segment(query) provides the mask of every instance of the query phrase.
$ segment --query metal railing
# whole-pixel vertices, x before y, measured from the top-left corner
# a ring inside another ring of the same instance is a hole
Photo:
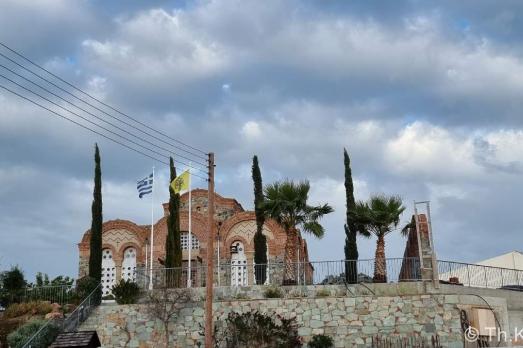
[[[75,331],[88,317],[95,307],[96,308],[101,302],[101,284],[98,284],[96,288],[74,309],[75,310],[65,317],[61,324],[61,328],[63,332],[68,332]]]
[[[351,271],[357,273],[357,282],[387,282],[418,281],[422,280],[418,258],[391,258],[385,260],[385,264],[381,266],[381,274],[386,276],[375,281],[375,270],[376,264],[374,259],[352,261],[350,260],[290,263],[277,262],[265,264],[241,263],[222,263],[214,269],[215,286],[234,286],[267,285],[281,286],[292,285],[312,285],[343,284],[347,282],[346,271]],[[187,287],[187,282],[189,271],[187,267],[179,268],[156,268],[152,270],[152,280],[154,288],[163,287]],[[191,266],[191,287],[205,287],[207,267],[202,265]],[[138,269],[136,275],[136,280],[142,289],[147,289],[150,281],[150,270]]]
[[[504,288],[514,290],[523,290],[523,270],[512,269],[489,266],[448,261],[438,261],[438,273],[440,281],[448,283],[473,287],[490,288],[495,289]]]
[[[245,286],[262,284],[278,286],[293,285],[313,285],[342,284],[347,282],[346,271],[357,272],[357,282],[371,283],[382,282],[390,283],[419,281],[423,280],[419,258],[388,258],[379,274],[385,274],[387,278],[380,277],[376,278],[375,270],[376,264],[375,259],[359,260],[355,261],[351,260],[308,262],[286,264],[281,262],[262,265],[255,265],[251,263],[237,264],[223,263],[216,267],[214,271],[215,286]],[[437,261],[439,281],[473,287],[490,288],[497,289],[502,288],[523,291],[523,270],[520,270],[447,261]],[[187,287],[187,279],[188,271],[187,267],[169,269],[163,268],[153,268],[153,287]],[[191,268],[191,287],[205,287],[206,266],[196,265]],[[146,289],[149,284],[149,270],[145,271],[142,269],[137,271],[136,279],[142,288]]]
[[[40,287],[26,288],[23,293],[20,297],[20,302],[44,301],[48,301],[52,303],[57,303],[61,305],[67,304],[71,300],[74,293],[73,287],[68,285],[63,285],[61,286],[44,286]]]
[[[45,346],[40,342],[48,342],[52,338],[51,342],[60,332],[68,332],[75,331],[88,317],[94,308],[100,304],[101,300],[101,284],[98,284],[94,290],[75,308],[75,310],[62,319],[50,319],[32,336],[30,338],[21,348],[39,348]]]

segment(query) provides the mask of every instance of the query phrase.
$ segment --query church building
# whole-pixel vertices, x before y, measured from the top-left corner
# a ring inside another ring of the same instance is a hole
[[[224,272],[218,279],[223,280],[222,285],[246,286],[255,284],[254,269],[254,247],[253,238],[256,231],[256,220],[254,211],[246,211],[234,198],[225,198],[215,193],[215,214],[214,218],[217,234],[214,246],[215,265],[219,261],[221,265],[230,265],[234,267],[234,272]],[[103,249],[102,268],[102,282],[105,295],[110,293],[110,289],[121,279],[136,280],[136,270],[147,266],[146,255],[150,254],[150,225],[140,225],[128,220],[110,220],[103,223],[102,245]],[[208,190],[196,189],[192,191],[192,224],[191,277],[193,286],[202,286],[198,282],[198,269],[206,264],[207,234],[209,230],[207,210],[208,206]],[[262,230],[267,240],[268,264],[279,264],[283,262],[287,237],[283,228],[275,220],[267,219]],[[163,203],[164,215],[154,224],[153,268],[163,268],[167,230],[168,203]],[[183,259],[183,267],[186,267],[189,259],[188,207],[189,193],[181,195],[180,214],[181,240]],[[79,245],[79,278],[88,274],[90,235],[90,229],[84,233]],[[309,262],[306,241],[299,236],[296,247],[300,261],[309,266],[304,270],[310,278],[312,271]],[[271,276],[269,272],[267,282]]]

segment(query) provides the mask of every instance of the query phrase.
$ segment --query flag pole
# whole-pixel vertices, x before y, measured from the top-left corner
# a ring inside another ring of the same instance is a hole
[[[188,270],[187,283],[187,287],[190,288],[192,284],[191,264],[192,244],[192,186],[191,167],[192,163],[190,162],[189,162],[189,170],[188,168],[189,176],[189,201],[188,210],[189,208],[188,216],[189,220],[188,225],[188,261]]]
[[[153,165],[152,172],[152,185],[151,206],[151,224],[150,245],[150,251],[149,253],[150,257],[149,268],[150,266],[149,286],[149,290],[153,290],[153,259],[154,237],[154,180],[154,167]]]
[[[145,283],[143,284],[147,285],[147,281],[148,263],[148,242],[146,238],[145,249],[145,260],[144,275],[144,279]]]

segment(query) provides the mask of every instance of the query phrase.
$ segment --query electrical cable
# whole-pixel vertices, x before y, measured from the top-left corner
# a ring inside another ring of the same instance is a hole
[[[68,82],[56,75],[4,44],[0,42],[0,45],[4,47],[30,63],[40,69],[76,90],[103,105],[140,125],[157,133],[182,145],[206,155],[207,153],[169,136],[166,134],[151,127],[135,118],[128,115],[103,102]],[[25,70],[36,76],[64,92],[105,114],[139,131],[182,151],[183,151],[201,159],[207,159],[202,156],[165,141],[143,130],[124,121],[89,103],[66,90],[24,66],[11,58],[0,52],[0,56],[1,56]]]
[[[142,141],[174,155],[182,158],[192,162],[194,160],[187,157],[179,154],[163,147],[153,143],[145,139],[143,139],[137,135],[126,130],[94,114],[71,102],[65,99],[44,87],[17,73],[4,65],[0,64],[0,67],[5,69],[17,76],[38,87],[44,91],[75,107],[80,110],[121,131]],[[199,162],[193,162],[206,168],[208,166]],[[9,81],[21,86],[15,82],[9,79]],[[2,75],[2,77],[7,78]]]
[[[128,145],[112,138],[102,133],[80,123],[57,112],[19,93],[14,91],[7,87],[0,84],[0,88],[1,88],[25,100],[50,112],[55,115],[60,117],[77,125],[94,133],[103,137],[124,147],[140,154],[154,160],[164,164],[168,165],[169,163],[143,152]],[[190,174],[203,180],[207,181],[208,179],[193,173]],[[188,166],[184,162],[176,161],[182,164]],[[98,125],[97,126],[103,129],[104,128]],[[70,112],[74,114],[74,112],[68,111]],[[144,146],[140,146],[138,143],[138,146],[142,147]],[[62,107],[65,110],[69,111]]]

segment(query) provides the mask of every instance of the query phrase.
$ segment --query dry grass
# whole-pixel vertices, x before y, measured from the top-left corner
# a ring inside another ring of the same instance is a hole
[[[52,306],[49,302],[41,301],[33,301],[35,302],[19,303],[11,304],[6,310],[4,314],[4,318],[7,319],[11,318],[15,318],[27,315],[44,315],[52,311]]]

